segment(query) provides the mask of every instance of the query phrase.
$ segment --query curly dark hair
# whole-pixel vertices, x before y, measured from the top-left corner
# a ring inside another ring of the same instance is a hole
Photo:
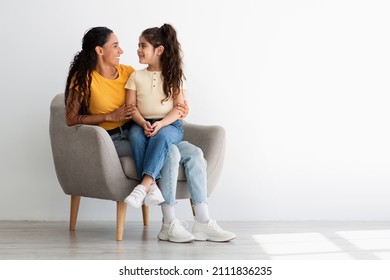
[[[111,29],[104,27],[94,27],[86,31],[82,40],[82,50],[75,55],[70,65],[65,90],[65,104],[70,104],[67,107],[67,114],[72,110],[73,101],[76,97],[81,105],[79,115],[87,115],[91,96],[91,92],[90,88],[92,80],[92,73],[96,66],[97,62],[97,55],[95,49],[97,45],[101,47],[108,41],[109,37],[113,32]]]
[[[162,102],[171,99],[175,99],[178,95],[182,86],[183,81],[185,77],[183,70],[182,53],[180,44],[178,41],[176,31],[171,24],[164,24],[159,28],[155,27],[144,30],[141,35],[143,37],[155,48],[162,46],[165,48],[161,56],[163,84],[163,88],[166,98],[162,100]]]

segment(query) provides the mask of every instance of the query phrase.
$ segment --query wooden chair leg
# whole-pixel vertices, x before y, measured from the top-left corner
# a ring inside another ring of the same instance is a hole
[[[143,220],[144,226],[148,226],[149,222],[149,206],[143,205],[142,206],[142,210]]]
[[[70,231],[74,231],[76,227],[78,213],[80,201],[81,196],[71,195],[71,199],[70,216],[70,222],[69,229]]]
[[[127,204],[123,201],[118,201],[117,204],[117,222],[116,235],[116,239],[117,241],[121,241],[123,238],[124,228],[126,216]]]
[[[194,218],[195,216],[195,211],[193,206],[192,199],[190,199],[190,204],[192,211]]]

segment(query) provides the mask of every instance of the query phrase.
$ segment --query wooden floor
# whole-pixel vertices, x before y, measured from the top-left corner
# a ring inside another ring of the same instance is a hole
[[[263,260],[292,259],[308,260],[315,259],[323,260],[356,259],[368,260],[383,259],[390,260],[390,222],[218,222],[222,227],[237,234],[237,239],[227,243],[195,242],[184,244],[171,243],[157,240],[157,235],[161,226],[159,222],[151,222],[149,226],[145,227],[139,222],[127,221],[123,241],[115,241],[115,222],[79,222],[76,231],[68,232],[68,222],[5,221],[0,221],[0,260],[29,260],[33,259],[42,260],[116,260],[127,259],[150,260],[154,259],[208,260],[259,259]],[[189,223],[190,229],[193,223]]]

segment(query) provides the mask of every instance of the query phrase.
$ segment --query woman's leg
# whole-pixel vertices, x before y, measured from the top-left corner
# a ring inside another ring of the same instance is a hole
[[[158,235],[159,240],[175,242],[189,242],[194,240],[194,236],[186,230],[182,223],[175,216],[176,194],[178,174],[179,162],[181,157],[177,146],[173,144],[170,147],[165,164],[161,170],[161,177],[159,181],[159,185],[164,197],[165,201],[161,206],[163,217],[163,223],[160,231]]]
[[[111,138],[113,142],[119,158],[126,156],[132,156],[132,154],[128,138],[129,129],[124,129],[126,130],[123,130],[119,133],[112,135]]]
[[[201,149],[190,143],[184,141],[177,145],[181,155],[181,162],[184,166],[190,194],[193,201],[195,216],[194,226],[192,232],[194,236],[195,240],[202,241],[210,240],[209,241],[223,242],[231,240],[237,236],[234,233],[223,230],[214,220],[209,217],[209,210],[207,202],[207,177],[206,162],[203,156]]]
[[[193,204],[195,205],[203,203],[207,203],[207,179],[206,162],[204,158],[202,150],[198,147],[186,141],[181,141],[177,146],[179,150],[181,156],[180,163],[184,165],[187,182],[192,200]]]
[[[171,144],[167,155],[166,160],[160,172],[161,176],[158,184],[165,200],[165,202],[161,205],[167,205],[174,206],[176,203],[176,194],[178,174],[179,164],[180,158],[181,156],[178,148],[176,144]]]

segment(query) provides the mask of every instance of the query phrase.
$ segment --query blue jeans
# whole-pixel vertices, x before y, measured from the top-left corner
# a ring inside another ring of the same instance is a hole
[[[124,130],[120,129],[122,131],[119,133],[117,133],[110,136],[113,142],[119,158],[126,156],[132,156],[132,155],[128,138],[129,130],[127,129]]]
[[[138,178],[141,179],[146,175],[151,176],[154,180],[158,180],[160,177],[160,171],[164,164],[171,145],[172,144],[179,144],[183,137],[182,120],[177,120],[171,124],[160,129],[155,136],[149,137],[145,136],[143,128],[136,124],[133,124],[130,128],[128,135],[133,158],[135,162]],[[157,120],[147,120],[152,124]]]
[[[207,203],[207,182],[206,163],[201,149],[185,140],[176,145],[172,144],[167,155],[165,163],[160,171],[161,177],[159,181],[159,186],[165,200],[164,204],[172,205],[176,204],[176,193],[179,163],[184,165],[185,172],[191,198],[194,205],[202,203]],[[132,156],[130,145],[128,139],[129,130],[125,130],[120,133],[115,134],[111,136],[119,157]]]
[[[161,178],[159,182],[160,189],[165,200],[163,204],[172,205],[176,205],[176,195],[178,172],[179,164],[183,164],[190,195],[193,203],[195,205],[202,203],[207,203],[207,183],[206,162],[204,158],[202,150],[198,147],[186,141],[183,141],[176,145],[171,145],[169,153],[164,167],[161,171]]]

